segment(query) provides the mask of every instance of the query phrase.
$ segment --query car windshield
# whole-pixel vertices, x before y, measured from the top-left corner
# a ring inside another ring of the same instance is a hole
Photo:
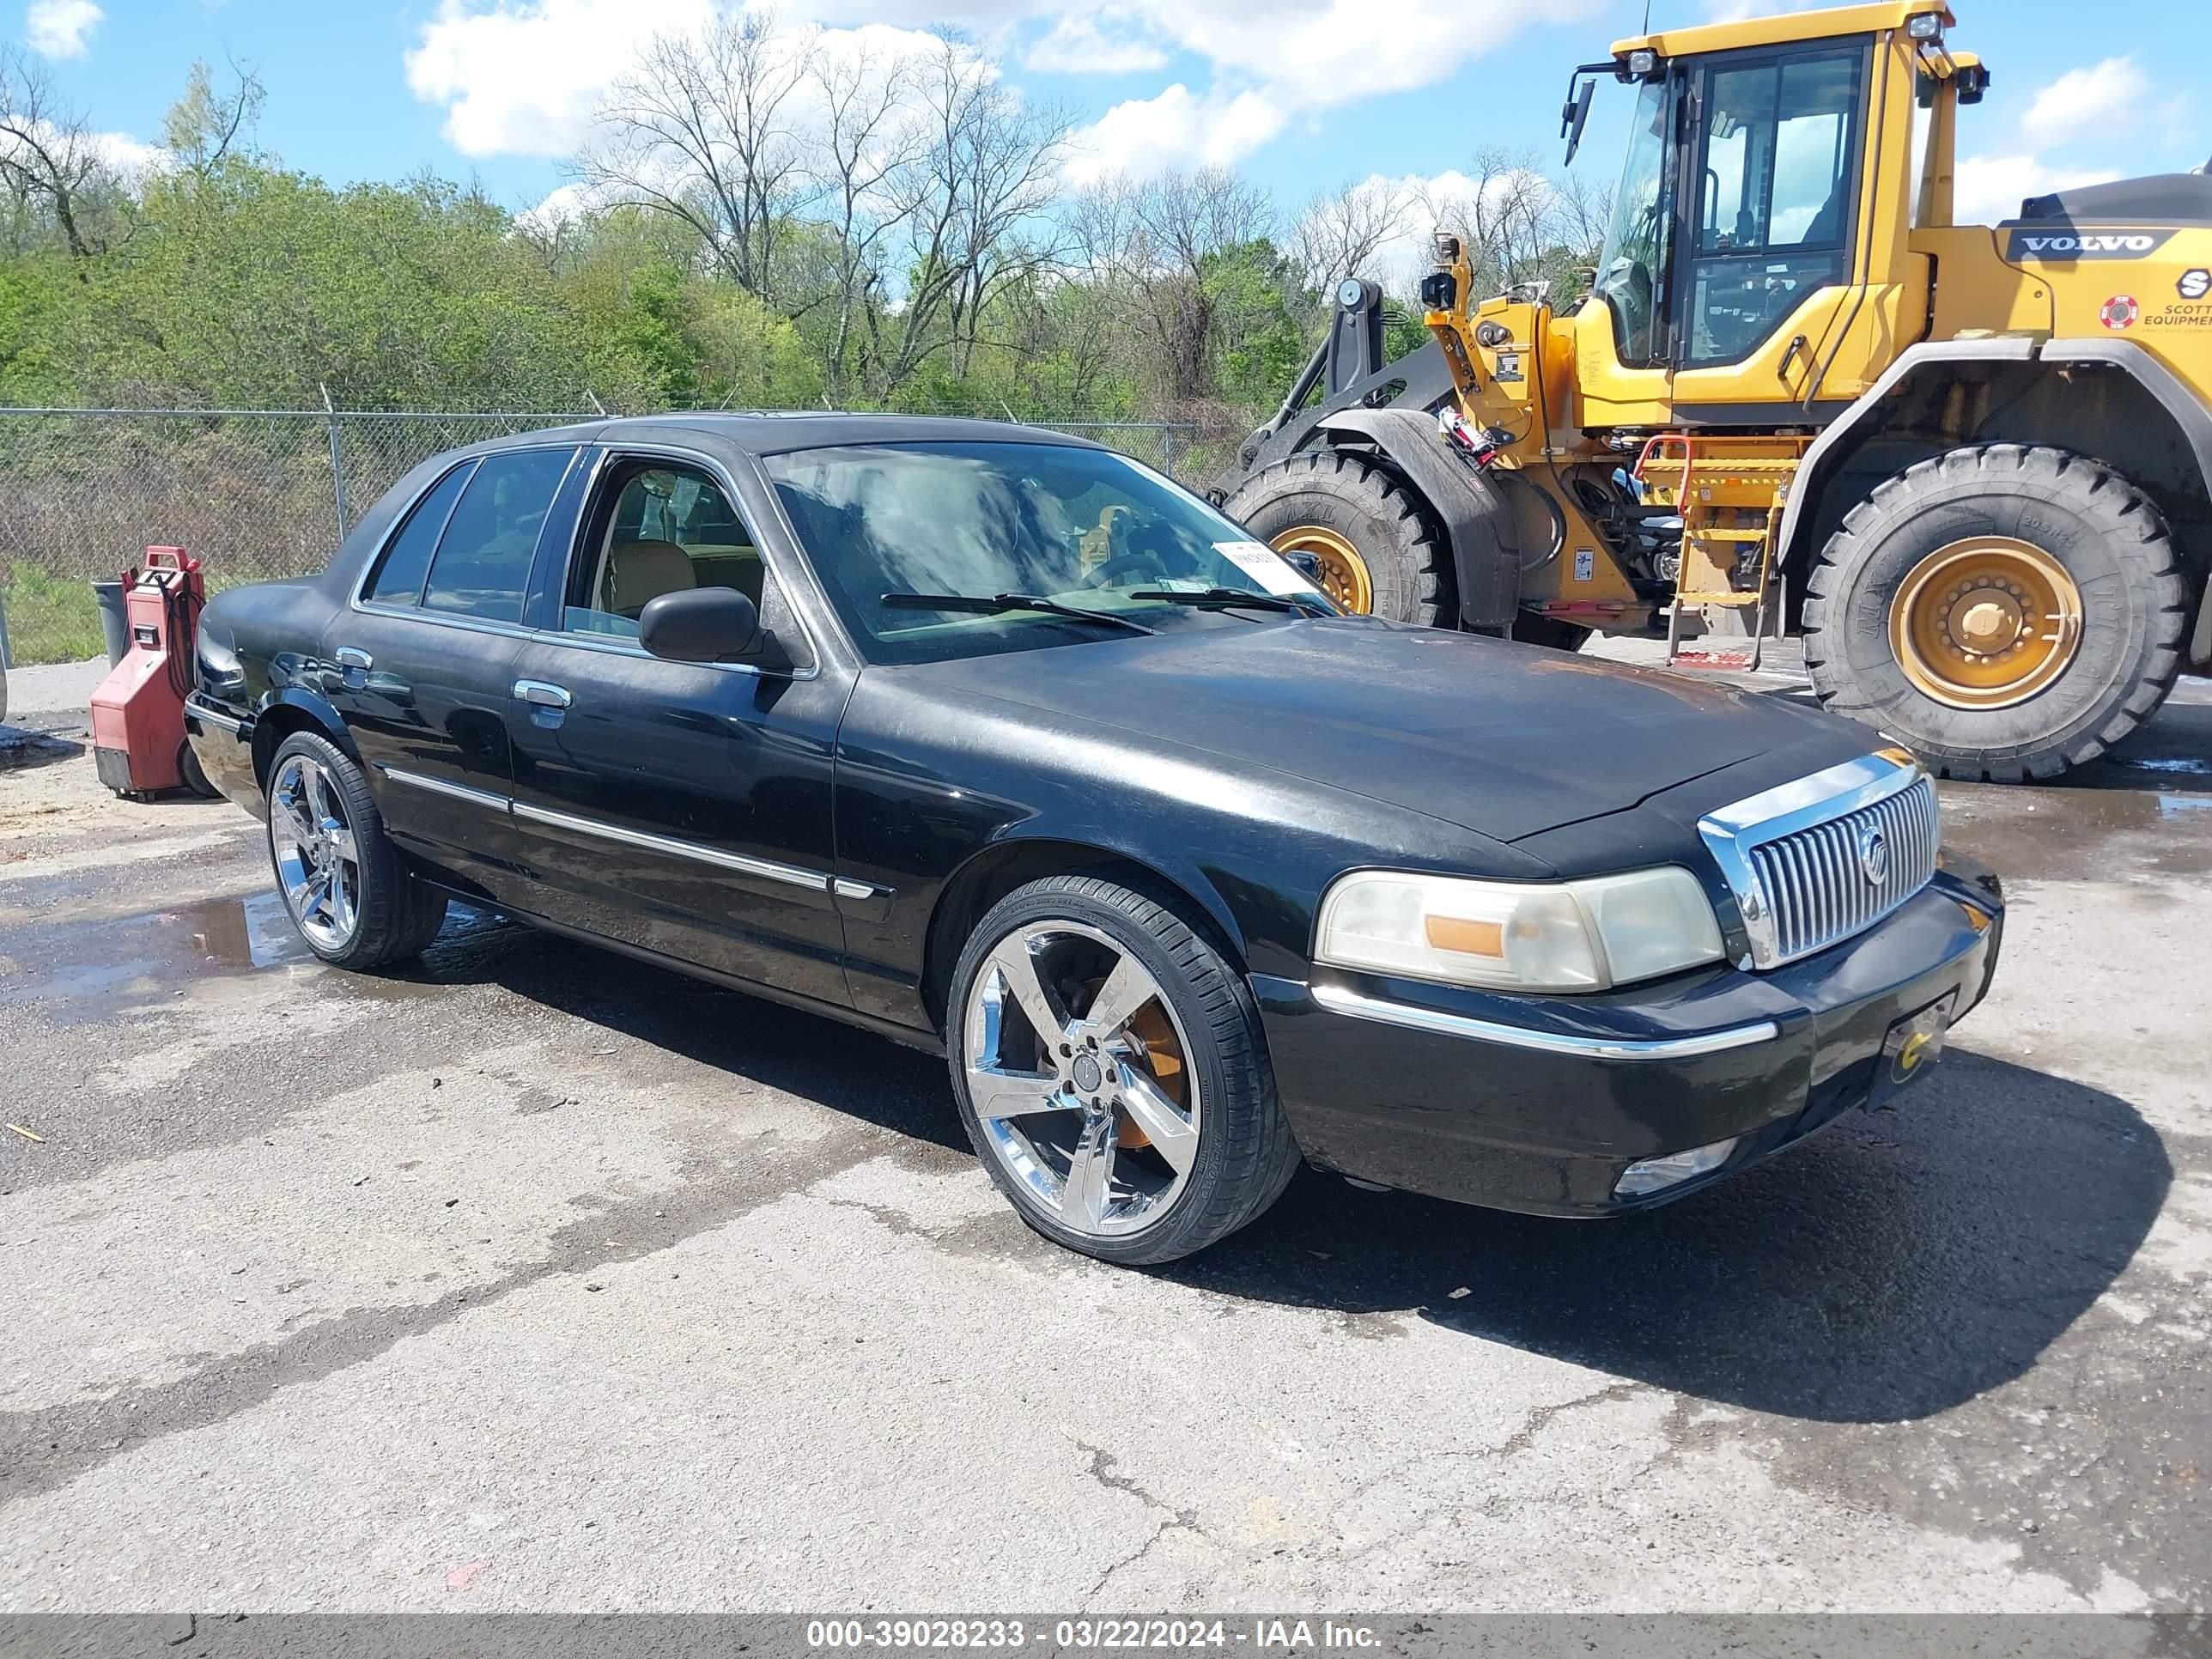
[[[1334,609],[1292,567],[1198,498],[1127,458],[1100,449],[1042,443],[956,441],[842,447],[768,456],[763,463],[832,602],[870,660],[888,665],[934,661],[1121,635],[1114,617],[1153,629],[1263,625]],[[1051,601],[1055,609],[927,607],[915,595],[988,601],[1002,595]]]

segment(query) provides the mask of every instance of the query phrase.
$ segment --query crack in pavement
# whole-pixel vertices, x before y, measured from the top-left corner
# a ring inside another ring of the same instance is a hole
[[[1085,1474],[1103,1488],[1134,1496],[1146,1507],[1167,1516],[1137,1550],[1108,1565],[1085,1593],[1086,1606],[1115,1574],[1143,1559],[1170,1531],[1187,1530],[1202,1538],[1209,1536],[1198,1523],[1196,1508],[1176,1509],[1158,1498],[1131,1476],[1117,1474],[1119,1458],[1106,1449],[1077,1439],[1075,1445],[1091,1458]]]
[[[228,1355],[168,1384],[92,1401],[73,1401],[33,1410],[0,1413],[0,1508],[60,1487],[137,1446],[228,1420],[295,1385],[314,1382],[381,1355],[408,1337],[422,1334],[467,1312],[556,1277],[582,1274],[657,1254],[880,1154],[876,1137],[868,1134],[795,1182],[789,1164],[803,1152],[820,1157],[818,1146],[769,1148],[765,1160],[710,1172],[704,1188],[682,1188],[597,1208],[552,1236],[547,1253],[497,1279],[463,1287],[430,1303],[360,1308]],[[623,1231],[629,1242],[609,1249],[609,1232]]]
[[[1632,1381],[1622,1380],[1588,1395],[1555,1404],[1535,1407],[1515,1432],[1488,1453],[1500,1459],[1510,1457],[1529,1449],[1537,1437],[1557,1418],[1567,1413],[1626,1400],[1641,1391],[1646,1385]]]

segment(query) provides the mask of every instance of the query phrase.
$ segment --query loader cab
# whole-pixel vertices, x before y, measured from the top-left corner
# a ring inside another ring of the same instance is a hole
[[[1574,319],[1583,426],[1814,423],[1856,395],[1899,344],[1899,330],[1916,331],[1902,191],[1883,188],[1881,160],[1910,146],[1912,50],[1948,14],[1928,4],[1872,6],[1669,32],[1620,44],[1611,73],[1635,94],[1628,145],[1589,303]]]

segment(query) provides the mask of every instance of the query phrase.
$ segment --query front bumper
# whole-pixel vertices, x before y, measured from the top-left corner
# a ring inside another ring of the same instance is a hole
[[[1710,1184],[1807,1136],[1868,1099],[1891,1027],[1948,995],[1957,1018],[1985,994],[2000,950],[2004,908],[1994,878],[1948,867],[1881,923],[1819,954],[1764,974],[1721,967],[1596,998],[1512,996],[1334,970],[1310,984],[1258,975],[1253,979],[1282,1100],[1302,1150],[1313,1161],[1360,1179],[1440,1197],[1534,1213],[1589,1217],[1650,1206]],[[1613,1189],[1630,1164],[1735,1138],[1737,1144],[1719,1168],[1645,1197],[1618,1199]]]

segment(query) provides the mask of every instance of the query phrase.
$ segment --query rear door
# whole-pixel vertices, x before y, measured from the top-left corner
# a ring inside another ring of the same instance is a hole
[[[387,540],[348,609],[331,624],[323,651],[337,672],[325,682],[362,756],[388,831],[411,851],[503,896],[513,890],[514,848],[506,808],[512,769],[506,725],[530,574],[548,514],[577,452],[568,445],[500,451],[462,462],[428,488]]]
[[[536,889],[527,905],[549,920],[821,1001],[847,1002],[842,928],[832,891],[831,771],[836,730],[851,681],[811,648],[725,467],[704,456],[612,447],[600,464],[561,587],[538,620],[548,624],[514,655],[507,703],[516,829]],[[708,585],[746,591],[795,662],[786,671],[653,659],[636,641],[638,612],[659,593]]]

